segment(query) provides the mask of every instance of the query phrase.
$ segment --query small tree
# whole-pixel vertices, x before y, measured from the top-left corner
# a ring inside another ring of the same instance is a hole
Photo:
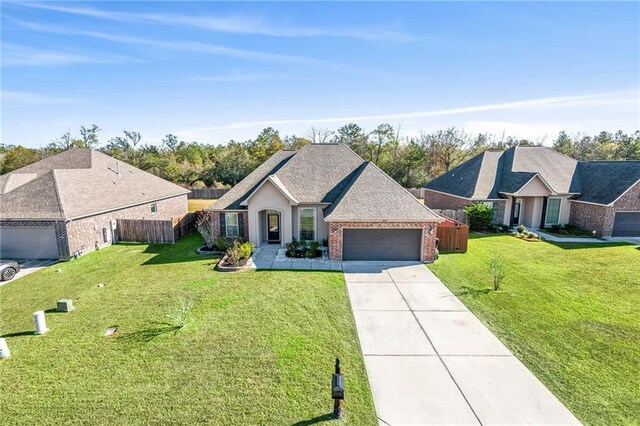
[[[490,268],[493,279],[493,290],[497,292],[500,288],[502,280],[504,279],[506,275],[505,269],[505,264],[502,258],[498,255],[494,253],[491,260],[490,264]]]
[[[467,215],[469,223],[469,226],[472,231],[478,231],[483,230],[488,228],[492,225],[493,219],[493,214],[494,210],[493,207],[488,206],[481,202],[480,202],[466,206],[464,210]]]
[[[196,224],[196,228],[203,238],[205,244],[208,249],[213,249],[216,243],[216,237],[214,234],[213,222],[210,216],[206,214],[202,214],[197,220]]]

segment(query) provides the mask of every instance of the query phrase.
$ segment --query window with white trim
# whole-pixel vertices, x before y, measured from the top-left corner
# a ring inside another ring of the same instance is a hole
[[[227,237],[239,237],[239,230],[238,213],[225,213],[225,227],[226,231],[225,232]]]
[[[316,240],[315,230],[316,208],[300,208],[299,211],[299,240]]]
[[[559,217],[561,202],[561,198],[549,198],[547,202],[547,207],[546,214],[545,225],[554,225],[559,223]]]
[[[153,215],[157,214],[158,209],[157,207],[157,203],[155,202],[153,203],[151,203],[150,208],[151,215]]]

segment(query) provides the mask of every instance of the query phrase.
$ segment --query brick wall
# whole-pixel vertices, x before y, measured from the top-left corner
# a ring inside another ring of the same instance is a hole
[[[424,189],[424,204],[430,208],[444,210],[442,209],[462,210],[466,206],[474,202],[469,199],[461,198],[439,192],[432,191],[428,189]]]
[[[603,231],[608,208],[607,206],[590,204],[571,201],[571,205],[569,223],[587,231],[596,230],[599,235],[603,235]]]
[[[68,243],[68,247],[67,251],[63,257],[67,257],[72,256],[77,253],[81,254],[86,253],[111,244],[113,236],[111,229],[111,220],[116,219],[165,219],[183,215],[188,211],[186,194],[179,196],[157,201],[157,214],[151,215],[151,202],[128,208],[113,211],[106,213],[70,221],[66,222],[66,231]],[[103,228],[107,228],[107,237],[105,242],[103,234]]]
[[[331,222],[329,225],[329,239],[328,243],[329,255],[331,260],[342,261],[343,228],[361,228],[384,229],[396,229],[419,228],[423,228],[422,255],[422,262],[431,262],[435,260],[436,240],[436,222],[401,223],[399,222],[388,223],[372,222]]]

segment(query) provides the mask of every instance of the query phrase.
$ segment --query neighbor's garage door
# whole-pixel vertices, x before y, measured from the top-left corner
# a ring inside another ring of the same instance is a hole
[[[640,237],[640,212],[616,212],[615,217],[613,231],[612,236],[635,237]]]
[[[420,260],[422,229],[343,229],[343,260]]]
[[[0,227],[0,257],[4,259],[55,259],[59,258],[54,227]]]

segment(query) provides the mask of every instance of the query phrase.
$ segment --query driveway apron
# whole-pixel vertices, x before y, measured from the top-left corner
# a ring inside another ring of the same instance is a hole
[[[454,425],[580,424],[577,420],[551,393],[441,282],[432,272],[421,263],[411,262],[343,262],[343,269],[378,418],[381,425]]]

